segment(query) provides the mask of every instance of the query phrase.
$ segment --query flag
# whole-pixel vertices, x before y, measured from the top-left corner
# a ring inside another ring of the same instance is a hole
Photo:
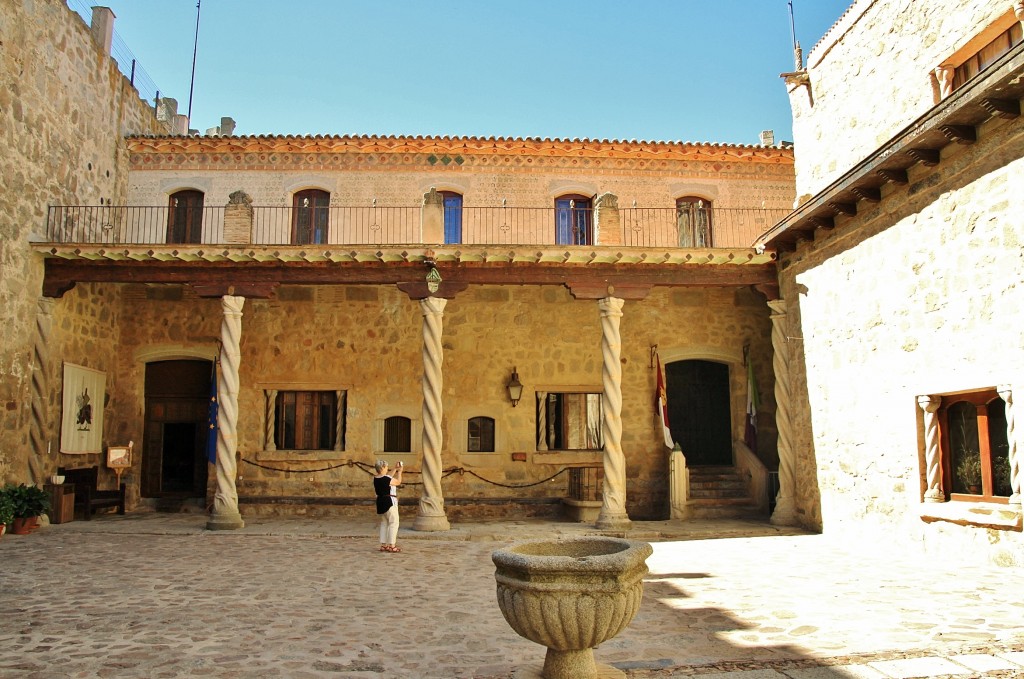
[[[759,408],[759,397],[756,379],[752,363],[748,354],[746,356],[747,374],[747,389],[746,418],[744,440],[748,448],[756,454],[757,450],[757,412]]]
[[[208,422],[207,455],[210,464],[216,464],[216,459],[219,405],[218,399],[217,370],[218,359],[214,359],[211,378],[210,395],[208,406]]]
[[[660,361],[660,356],[656,356],[657,366],[656,410],[656,414],[661,426],[665,446],[671,450],[674,446],[670,429],[669,422],[666,391]]]

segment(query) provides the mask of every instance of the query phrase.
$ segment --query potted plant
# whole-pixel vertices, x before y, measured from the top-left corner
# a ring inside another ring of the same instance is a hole
[[[13,500],[5,488],[0,490],[0,537],[6,532],[7,527],[13,523],[14,517],[14,505]]]
[[[14,516],[13,527],[13,534],[28,534],[38,526],[38,517],[49,509],[50,503],[48,494],[43,490],[33,485],[20,484],[16,485],[9,484],[5,489],[5,494],[9,494],[12,500]]]
[[[980,459],[977,455],[968,455],[961,456],[956,468],[956,475],[961,484],[968,489],[971,494],[979,494],[982,480],[982,475]]]

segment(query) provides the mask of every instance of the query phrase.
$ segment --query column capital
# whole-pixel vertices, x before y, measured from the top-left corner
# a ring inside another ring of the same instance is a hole
[[[917,401],[920,408],[926,412],[933,413],[937,411],[941,404],[941,397],[930,395],[921,395],[917,397]]]
[[[783,316],[787,314],[787,303],[785,299],[779,298],[777,299],[767,300],[767,304],[772,312],[772,317]]]
[[[618,316],[623,316],[622,308],[624,304],[624,299],[609,296],[601,298],[598,302],[599,309],[600,309],[603,316],[613,315]]]

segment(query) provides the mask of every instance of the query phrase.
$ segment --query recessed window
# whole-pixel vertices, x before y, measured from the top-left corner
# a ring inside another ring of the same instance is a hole
[[[954,69],[952,89],[956,90],[1024,40],[1024,31],[1020,22],[1014,22],[1008,29],[1001,33]]]
[[[546,442],[548,450],[599,450],[603,448],[603,422],[602,393],[554,393],[550,392],[543,396],[544,422],[544,431],[538,431],[538,440]]]
[[[181,190],[170,195],[168,213],[166,243],[171,244],[197,244],[202,242],[202,233],[204,192],[196,190]]]
[[[444,230],[444,242],[447,244],[457,244],[462,243],[463,196],[457,193],[448,191],[441,191],[443,206]]]
[[[384,421],[383,452],[411,452],[411,419],[401,416],[393,416],[385,419]]]
[[[571,194],[560,197],[555,200],[556,231],[556,244],[587,245],[593,244],[593,212],[591,199],[582,195]]]
[[[940,453],[943,472],[943,490],[950,499],[979,499],[1003,501],[1011,495],[1009,452],[1005,403],[993,389],[978,392],[943,396],[938,413],[940,432]]]
[[[339,436],[343,436],[344,426],[344,412],[339,425],[338,396],[336,391],[279,391],[276,396],[273,439],[277,448],[285,450],[327,450],[334,449]]]
[[[328,242],[329,222],[329,208],[330,194],[325,191],[313,189],[296,192],[293,197],[292,244],[324,244]]]
[[[687,196],[676,200],[676,219],[678,246],[683,248],[712,247],[711,201],[699,197]]]
[[[468,426],[467,452],[494,452],[495,448],[494,438],[495,422],[493,418],[481,416],[468,419]]]

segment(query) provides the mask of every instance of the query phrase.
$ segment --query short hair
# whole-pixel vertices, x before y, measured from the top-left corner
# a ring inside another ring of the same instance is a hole
[[[388,466],[387,462],[383,460],[377,460],[375,463],[375,469],[377,473],[379,473]]]

